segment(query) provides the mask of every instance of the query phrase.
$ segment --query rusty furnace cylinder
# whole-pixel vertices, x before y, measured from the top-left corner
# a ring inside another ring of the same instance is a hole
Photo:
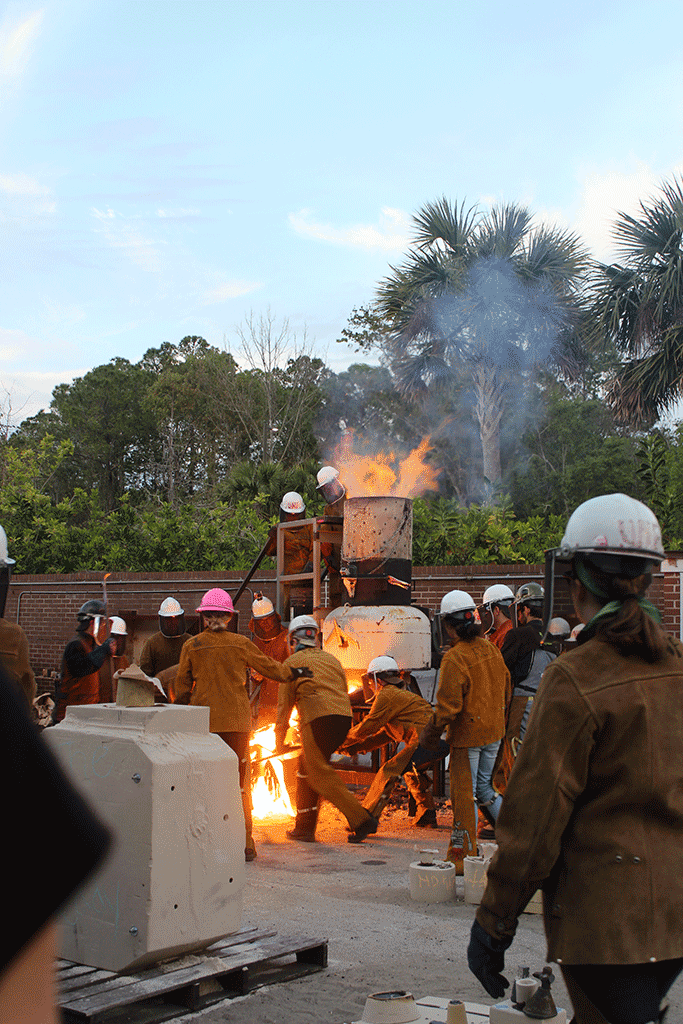
[[[409,605],[411,601],[412,577],[412,502],[409,498],[389,496],[367,496],[346,499],[344,507],[344,523],[341,556],[341,573],[346,590],[346,603],[357,605]]]

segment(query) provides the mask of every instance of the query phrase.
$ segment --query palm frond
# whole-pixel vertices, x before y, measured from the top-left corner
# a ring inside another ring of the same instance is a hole
[[[620,421],[638,425],[654,421],[671,408],[674,403],[683,396],[683,329],[672,328],[664,333],[658,345],[646,356],[630,360],[619,370],[610,387],[609,400]]]
[[[441,242],[454,253],[458,254],[467,246],[477,215],[477,207],[465,208],[465,203],[451,205],[444,195],[434,203],[425,204],[413,218],[416,228],[415,242],[422,249]]]
[[[475,247],[478,255],[483,258],[495,257],[501,259],[510,259],[519,251],[531,223],[531,215],[527,209],[516,204],[508,204],[493,207],[487,216],[483,218],[477,229]]]
[[[522,258],[516,261],[518,272],[524,279],[533,280],[547,279],[564,285],[583,274],[587,270],[589,261],[588,254],[578,236],[572,232],[542,227],[528,234]]]

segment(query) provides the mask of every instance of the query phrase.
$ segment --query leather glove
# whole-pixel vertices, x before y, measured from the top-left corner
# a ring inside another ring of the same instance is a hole
[[[434,717],[427,723],[422,730],[419,737],[419,744],[424,748],[431,751],[439,751],[439,741],[443,730],[443,726],[437,726]]]
[[[501,998],[509,986],[509,982],[501,973],[504,968],[504,951],[508,948],[512,941],[510,937],[498,940],[490,936],[475,918],[472,928],[467,952],[468,964],[470,970],[479,980],[489,995],[496,999]]]
[[[313,671],[308,667],[292,667],[291,670],[294,674],[293,677],[294,679],[305,678],[313,678]]]
[[[116,648],[116,640],[110,636],[102,644],[97,646],[90,652],[89,659],[92,665],[98,670],[108,658],[115,654]]]

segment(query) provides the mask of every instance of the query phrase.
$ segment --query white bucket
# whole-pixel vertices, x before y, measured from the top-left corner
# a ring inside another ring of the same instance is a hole
[[[491,860],[481,857],[465,856],[464,861],[464,902],[471,905],[480,905],[486,885],[488,865]]]
[[[424,865],[417,861],[410,864],[409,873],[411,899],[425,903],[436,903],[445,902],[454,898],[456,872],[455,863],[440,861],[430,865]]]

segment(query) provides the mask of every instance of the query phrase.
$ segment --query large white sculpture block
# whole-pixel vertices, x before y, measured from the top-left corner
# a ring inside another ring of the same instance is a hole
[[[61,914],[62,932],[61,957],[115,972],[203,947],[240,928],[245,877],[245,831],[236,754],[218,737],[209,732],[209,708],[172,705],[126,708],[108,704],[69,707],[64,721],[43,734],[70,777],[115,835],[114,849],[102,870],[68,905]]]

